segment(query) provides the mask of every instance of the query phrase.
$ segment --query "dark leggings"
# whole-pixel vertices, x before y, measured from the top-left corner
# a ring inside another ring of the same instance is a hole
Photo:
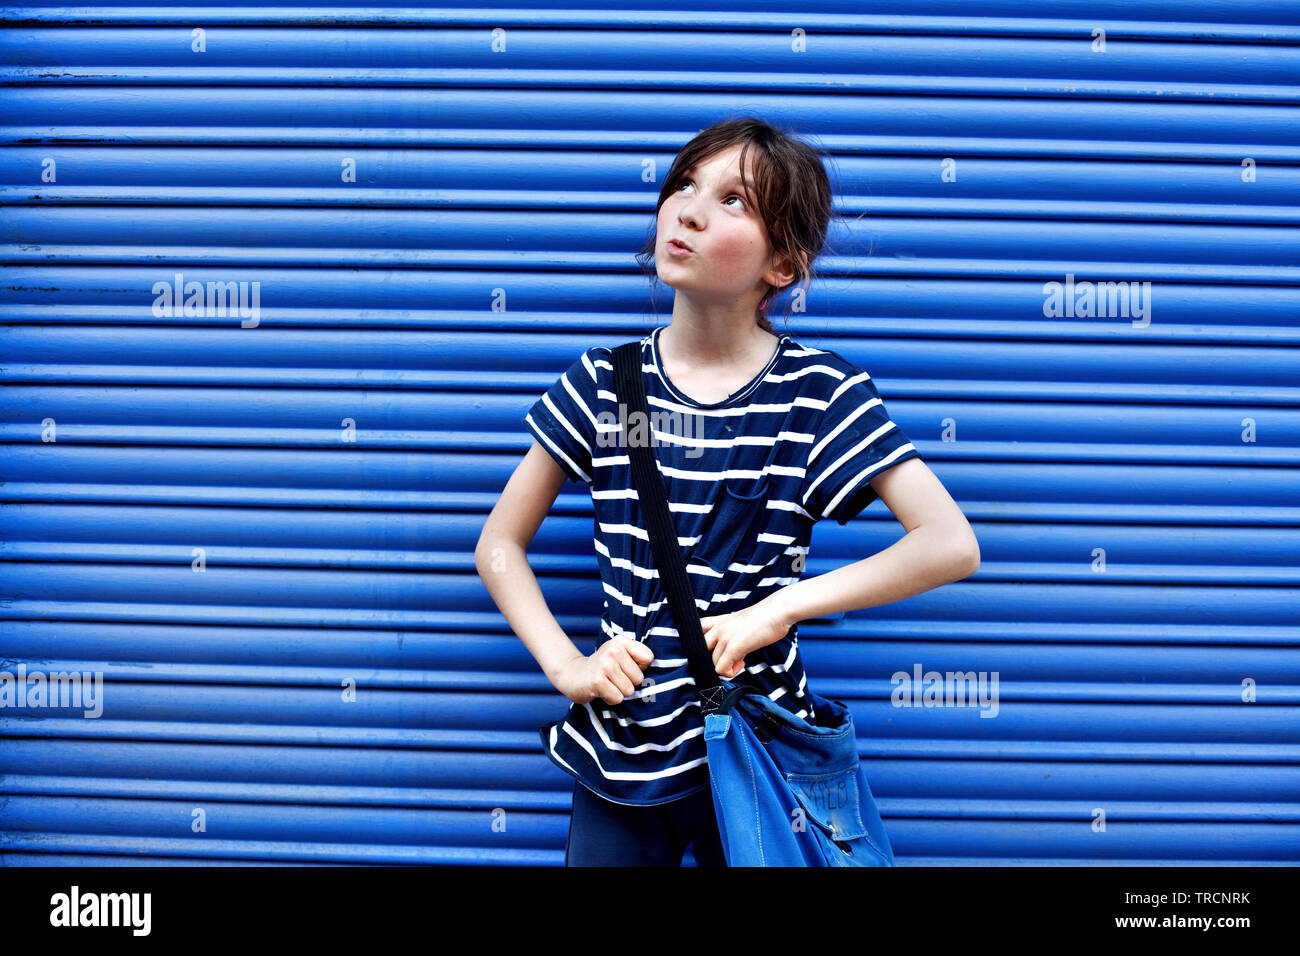
[[[664,804],[648,806],[630,806],[609,801],[575,781],[565,866],[681,866],[685,848],[692,843],[697,866],[726,866],[709,785],[684,798]]]

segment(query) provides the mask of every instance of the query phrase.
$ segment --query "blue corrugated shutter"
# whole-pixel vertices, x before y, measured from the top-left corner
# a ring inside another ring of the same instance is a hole
[[[475,573],[472,551],[485,515],[528,444],[522,413],[583,348],[626,341],[667,320],[669,289],[653,313],[633,261],[675,149],[717,118],[749,111],[815,137],[833,153],[845,216],[794,333],[870,370],[894,415],[976,525],[984,563],[974,578],[800,632],[812,683],[853,707],[866,767],[901,864],[1059,862],[1263,863],[1300,860],[1299,355],[1300,16],[1294,3],[994,2],[821,3],[815,12],[744,0],[698,12],[613,10],[608,3],[491,12],[313,7],[8,8],[3,31],[3,526],[0,670],[103,673],[104,715],[12,707],[0,712],[0,863],[285,862],[561,863],[571,781],[542,757],[534,729],[566,706],[504,623]],[[530,557],[562,626],[590,650],[600,609],[586,490],[570,483],[535,541]],[[893,706],[894,673],[998,673],[999,708]],[[1150,282],[1149,319],[1050,314],[1050,283]],[[807,573],[820,574],[887,546],[902,532],[881,503],[845,528],[819,524]],[[155,314],[155,283],[243,282],[245,313]]]

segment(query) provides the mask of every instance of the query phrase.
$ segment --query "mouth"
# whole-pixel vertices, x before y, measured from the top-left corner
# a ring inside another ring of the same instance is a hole
[[[672,239],[667,242],[667,249],[671,252],[679,254],[683,254],[693,253],[694,251],[690,246],[681,240]]]

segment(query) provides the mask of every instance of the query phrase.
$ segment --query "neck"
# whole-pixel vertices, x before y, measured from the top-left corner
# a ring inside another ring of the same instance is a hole
[[[671,324],[660,333],[659,340],[662,349],[666,340],[671,342],[672,353],[695,364],[707,365],[732,363],[758,353],[770,353],[778,337],[758,326],[755,310],[742,311],[726,310],[714,308],[700,309],[684,301],[680,291],[675,299]]]

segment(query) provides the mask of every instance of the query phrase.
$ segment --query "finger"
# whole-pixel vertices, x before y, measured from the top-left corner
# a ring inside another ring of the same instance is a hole
[[[608,670],[606,674],[607,679],[620,691],[624,698],[628,697],[634,693],[634,687],[632,683],[620,668]]]
[[[720,632],[717,643],[713,649],[713,658],[715,666],[721,664],[725,661],[730,660],[734,655],[737,644],[736,638],[732,635],[728,635]]]
[[[639,666],[644,669],[648,665],[654,660],[654,653],[644,642],[625,639],[625,648]]]
[[[720,656],[718,666],[719,672],[731,676],[738,673],[743,664],[744,654],[746,649],[742,641],[732,640]]]
[[[634,687],[640,684],[643,679],[644,675],[642,671],[630,654],[626,654],[619,657],[618,662],[621,668],[622,673],[629,679]]]
[[[598,696],[606,703],[612,705],[616,705],[622,702],[623,697],[618,691],[611,681],[603,677],[596,681],[595,688],[596,686]]]

